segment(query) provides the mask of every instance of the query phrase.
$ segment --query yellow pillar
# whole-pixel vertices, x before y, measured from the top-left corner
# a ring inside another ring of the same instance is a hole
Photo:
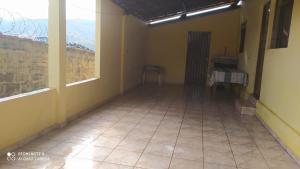
[[[95,61],[95,76],[98,78],[100,78],[100,65],[101,59],[100,61],[101,53],[101,0],[96,0],[96,44]]]
[[[57,124],[63,125],[66,120],[66,61],[66,55],[65,57],[66,49],[66,0],[49,0],[49,18],[48,23],[49,21],[48,42],[49,46],[48,51],[48,69],[49,83],[49,87],[57,90]]]

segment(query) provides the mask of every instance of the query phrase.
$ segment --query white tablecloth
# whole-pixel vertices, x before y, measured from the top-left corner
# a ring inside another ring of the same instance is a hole
[[[209,81],[209,85],[212,86],[216,83],[225,83],[240,84],[244,86],[247,86],[248,82],[248,78],[247,73],[238,70],[230,69],[216,69],[211,72]]]

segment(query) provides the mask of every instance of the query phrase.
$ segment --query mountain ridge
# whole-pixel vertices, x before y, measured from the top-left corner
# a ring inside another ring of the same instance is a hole
[[[3,20],[0,23],[0,33],[8,35],[18,35],[32,38],[43,39],[48,38],[48,19],[30,19],[26,20],[22,19],[11,21]],[[68,19],[66,23],[67,28],[67,32],[66,39],[68,44],[78,44],[83,46],[91,50],[95,50],[95,20],[75,19]]]

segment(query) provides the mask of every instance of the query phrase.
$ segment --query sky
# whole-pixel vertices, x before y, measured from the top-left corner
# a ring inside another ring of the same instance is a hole
[[[3,9],[10,12],[14,13],[15,18],[17,18],[21,16],[25,18],[34,19],[43,19],[48,18],[48,0],[0,0],[0,17],[4,15],[3,13]],[[66,11],[67,19],[82,19],[95,20],[95,6],[96,0],[66,0]],[[11,18],[7,14],[4,18],[6,19]]]

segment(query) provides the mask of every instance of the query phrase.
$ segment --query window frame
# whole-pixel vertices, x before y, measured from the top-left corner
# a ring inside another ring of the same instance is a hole
[[[276,0],[275,11],[274,19],[273,21],[272,34],[270,48],[273,49],[284,48],[288,48],[289,44],[289,40],[291,28],[291,24],[293,15],[294,4],[294,0]],[[286,30],[285,31],[285,32],[282,31]],[[286,35],[283,34],[285,33]]]
[[[247,28],[247,22],[243,22],[241,25],[240,40],[239,54],[240,53],[244,53],[245,47],[246,34]]]

